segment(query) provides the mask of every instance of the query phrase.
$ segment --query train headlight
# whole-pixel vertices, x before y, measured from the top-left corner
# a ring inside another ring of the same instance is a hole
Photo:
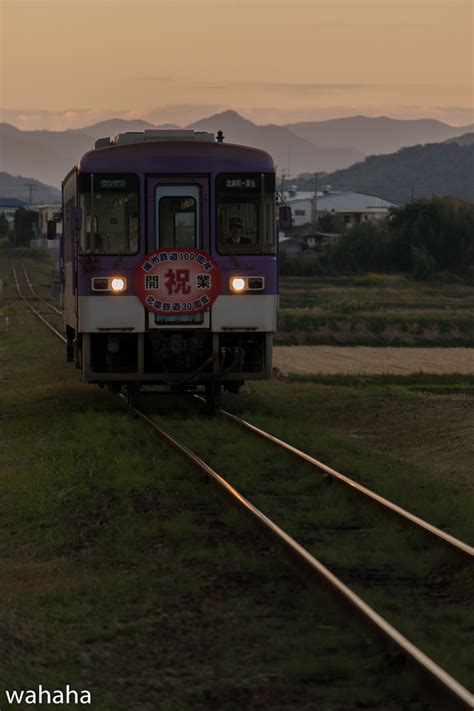
[[[231,277],[229,280],[229,289],[235,293],[258,291],[264,290],[265,286],[265,276],[246,276],[244,277]]]
[[[124,292],[127,287],[127,278],[119,276],[115,276],[113,277],[93,277],[91,283],[92,291],[97,292],[97,291],[117,293],[118,294]]]
[[[230,288],[235,292],[241,292],[245,289],[246,285],[246,281],[243,278],[239,277],[232,277],[230,280]]]
[[[126,281],[127,280],[122,277],[113,277],[110,282],[110,285],[111,289],[114,293],[118,293],[124,291],[126,287]]]

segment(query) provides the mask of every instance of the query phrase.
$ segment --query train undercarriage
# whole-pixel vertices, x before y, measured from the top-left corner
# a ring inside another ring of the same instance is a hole
[[[244,381],[271,377],[272,334],[259,332],[225,332],[213,333],[200,330],[164,330],[141,333],[83,333],[76,339],[73,329],[68,328],[68,360],[75,361],[77,367],[81,369],[84,381],[105,386],[116,392],[125,389],[130,402],[140,390],[153,386],[162,386],[174,392],[188,392],[203,389],[208,407],[211,411],[218,406],[221,389],[237,394]]]

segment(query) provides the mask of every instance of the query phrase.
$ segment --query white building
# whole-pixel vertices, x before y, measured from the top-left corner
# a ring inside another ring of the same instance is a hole
[[[341,217],[343,221],[348,227],[357,224],[382,220],[388,215],[389,208],[398,206],[393,203],[377,197],[352,191],[344,192],[332,192],[328,188],[317,192],[316,205],[314,192],[299,192],[294,195],[285,194],[285,200],[292,209],[292,220],[294,227],[315,222],[315,209],[319,218],[324,214],[330,214]]]

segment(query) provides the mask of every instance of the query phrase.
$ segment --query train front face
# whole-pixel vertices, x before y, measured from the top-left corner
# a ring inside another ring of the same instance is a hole
[[[80,162],[77,177],[77,197],[81,226],[77,241],[77,340],[80,364],[85,381],[107,383],[164,383],[177,388],[219,384],[236,393],[245,380],[272,377],[272,336],[276,326],[278,280],[275,217],[275,176],[272,158],[262,151],[235,145],[200,142],[190,143],[160,142],[118,146],[90,152]]]

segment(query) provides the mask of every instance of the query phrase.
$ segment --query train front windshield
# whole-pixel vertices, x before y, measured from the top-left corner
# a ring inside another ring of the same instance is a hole
[[[135,254],[138,250],[139,243],[138,194],[139,186],[138,177],[134,175],[99,175],[81,174],[78,179],[79,195],[79,204],[82,209],[83,218],[79,244],[80,253],[87,254],[117,255]]]
[[[275,174],[247,173],[243,174],[227,173],[218,176],[216,180],[216,197],[217,211],[216,220],[217,250],[222,254],[275,254]]]

